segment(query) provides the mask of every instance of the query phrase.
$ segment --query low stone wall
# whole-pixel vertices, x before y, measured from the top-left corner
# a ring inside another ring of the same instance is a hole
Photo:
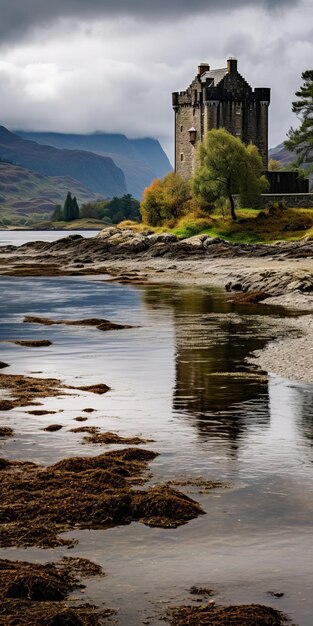
[[[260,208],[266,208],[270,204],[284,201],[285,205],[289,208],[295,208],[293,207],[302,208],[313,208],[313,193],[301,193],[299,194],[262,194],[261,199],[261,203]]]

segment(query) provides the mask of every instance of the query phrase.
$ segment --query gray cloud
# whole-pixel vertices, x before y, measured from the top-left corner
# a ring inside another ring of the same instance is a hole
[[[156,1],[142,0],[0,0],[0,12],[1,16],[0,31],[2,42],[13,39],[26,33],[30,29],[37,26],[49,24],[63,18],[87,19],[96,17],[100,19],[118,15],[123,16],[131,16],[145,20],[152,17],[158,21],[163,22],[174,17],[178,19],[201,13],[206,14],[228,9],[232,10],[238,8],[246,6],[253,6],[251,0],[192,0],[160,0]],[[272,11],[280,10],[289,5],[296,5],[301,0],[258,0],[257,7]]]
[[[306,17],[312,0],[300,0],[273,18],[272,9],[268,11],[265,3],[251,1],[247,7],[239,0],[220,0],[219,5],[233,7],[228,11],[213,11],[213,3],[203,3],[205,10],[195,14],[194,7],[201,8],[202,2],[195,0],[190,14],[180,12],[180,22],[165,18],[170,13],[160,10],[164,0],[158,6],[159,14],[165,20],[149,19],[148,12],[152,7],[142,9],[142,19],[135,19],[130,9],[124,17],[121,12],[122,0],[115,0],[116,13],[100,19],[104,5],[100,0],[92,0],[79,13],[76,8],[82,6],[78,0],[54,0],[54,7],[38,13],[38,21],[46,14],[47,23],[39,22],[35,31],[29,29],[30,37],[15,36],[3,46],[0,59],[1,124],[13,129],[46,130],[65,132],[91,132],[97,130],[108,132],[122,132],[132,137],[153,136],[161,140],[171,156],[173,141],[173,114],[171,106],[171,92],[186,88],[194,76],[199,62],[208,61],[212,67],[224,67],[227,56],[234,54],[239,60],[239,70],[252,86],[272,87],[272,100],[270,111],[270,142],[272,146],[283,140],[290,125],[296,125],[297,121],[291,110],[291,103],[301,83],[301,72],[306,69],[313,54],[312,26]],[[1,10],[6,2],[9,10],[6,15],[8,22],[25,30],[26,17],[30,26],[35,24],[30,8],[47,4],[47,0],[24,0],[24,5],[17,0],[0,0]],[[53,20],[58,15],[65,17],[73,6],[76,10],[75,19]],[[13,21],[12,5],[21,4],[17,12],[20,21]],[[139,0],[133,6],[133,13],[139,10],[143,3]],[[180,10],[185,4],[185,0],[180,0]]]

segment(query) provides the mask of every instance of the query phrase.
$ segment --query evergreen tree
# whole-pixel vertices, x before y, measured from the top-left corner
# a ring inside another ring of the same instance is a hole
[[[73,200],[70,192],[68,192],[64,203],[63,212],[63,219],[68,222],[72,220],[72,208]]]
[[[51,217],[51,220],[54,222],[62,221],[63,219],[63,213],[61,205],[56,205],[55,209]]]
[[[78,203],[75,195],[72,200],[72,220],[76,220],[79,219],[80,215],[79,214],[79,208]]]
[[[285,141],[285,147],[296,154],[296,159],[295,164],[299,166],[306,164],[310,164],[310,170],[313,170],[313,70],[306,70],[302,75],[303,84],[295,94],[299,99],[292,103],[292,111],[300,117],[300,125],[298,129],[290,128],[288,135],[288,140]]]

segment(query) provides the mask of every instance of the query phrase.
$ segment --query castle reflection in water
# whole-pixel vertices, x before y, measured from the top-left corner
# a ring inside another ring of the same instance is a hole
[[[162,290],[151,287],[144,289],[145,305],[151,308],[163,306],[169,309],[175,328],[175,385],[173,391],[173,410],[190,418],[196,426],[199,436],[206,438],[217,438],[220,443],[226,443],[230,453],[236,456],[236,452],[247,431],[254,427],[273,433],[277,429],[286,436],[295,436],[295,431],[300,429],[301,435],[313,441],[313,418],[312,387],[294,384],[276,377],[269,377],[247,361],[252,352],[262,348],[269,341],[283,336],[283,329],[275,322],[275,318],[287,315],[286,311],[278,307],[270,308],[264,305],[236,305],[228,300],[220,290],[214,289],[169,286]]]

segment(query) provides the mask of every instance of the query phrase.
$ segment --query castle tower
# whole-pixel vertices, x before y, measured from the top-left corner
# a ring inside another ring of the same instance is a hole
[[[237,60],[229,57],[226,68],[211,70],[207,63],[200,64],[196,75],[190,86],[185,91],[172,93],[172,102],[175,115],[175,171],[186,179],[192,176],[195,165],[195,151],[197,144],[201,142],[206,132],[211,129],[224,128],[247,144],[251,142],[258,147],[264,163],[264,169],[268,168],[268,109],[270,102],[270,88],[252,88],[238,71]]]

